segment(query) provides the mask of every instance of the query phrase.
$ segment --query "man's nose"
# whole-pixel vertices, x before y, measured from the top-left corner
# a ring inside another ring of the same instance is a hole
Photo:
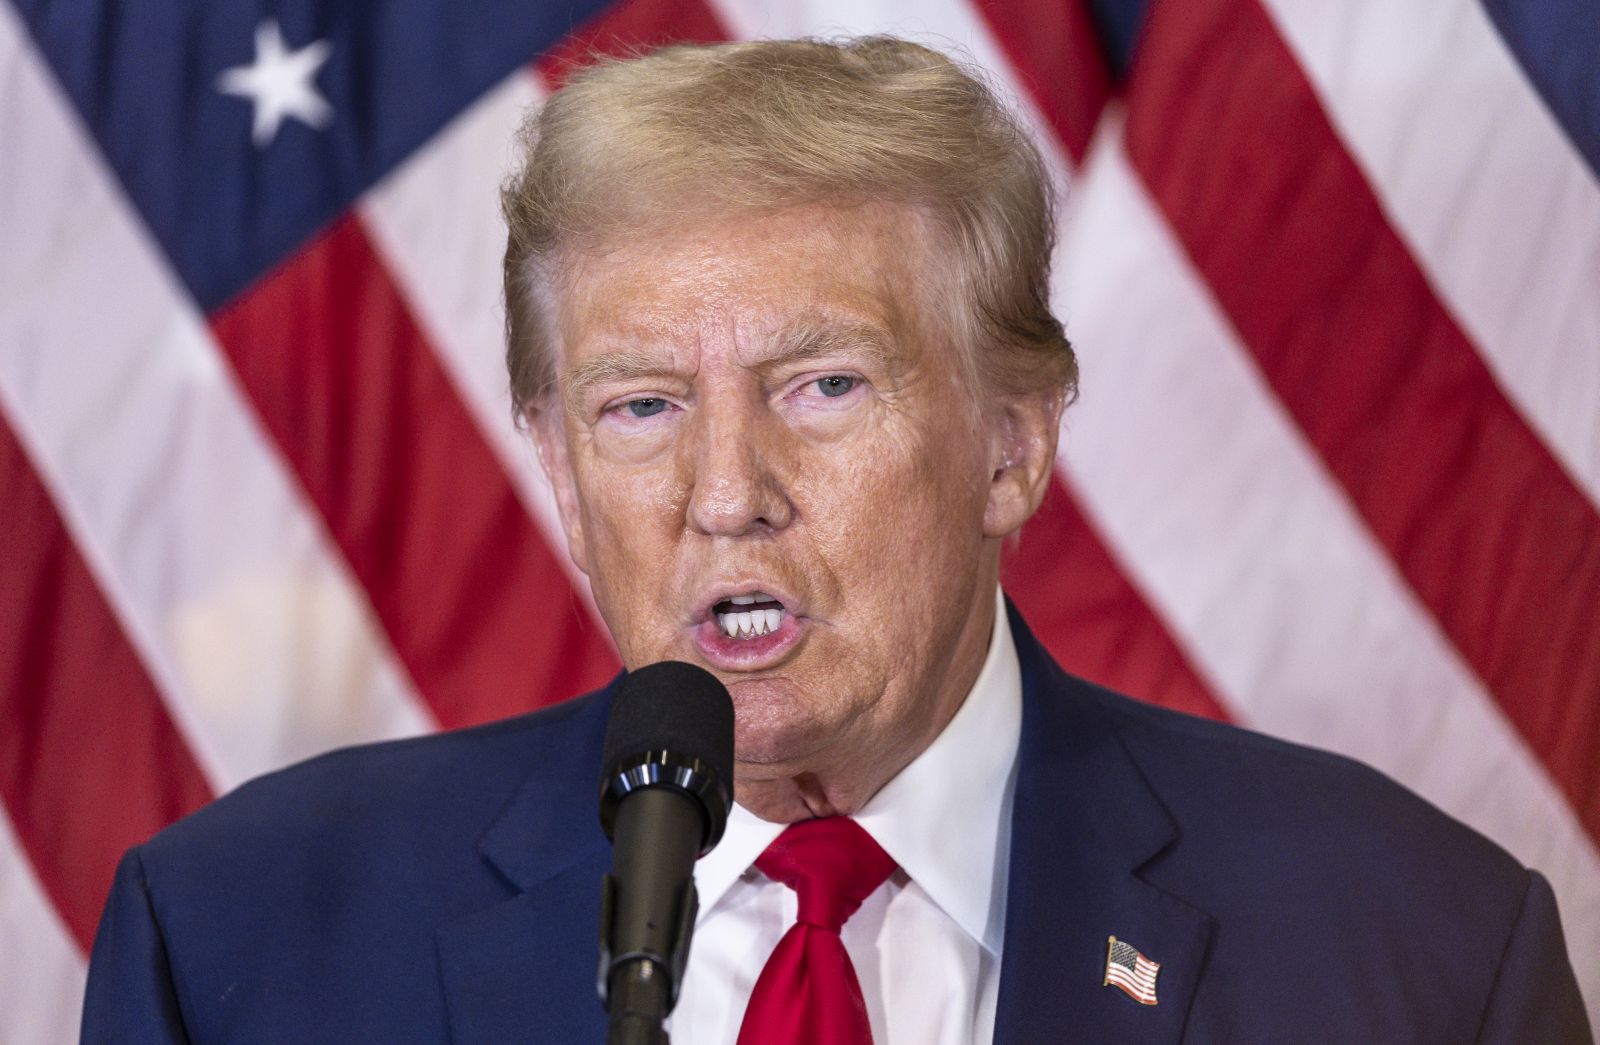
[[[734,536],[782,530],[791,524],[795,511],[774,465],[781,454],[781,435],[776,419],[763,416],[763,407],[747,403],[717,403],[704,406],[697,417],[691,455],[692,483],[687,515],[690,528],[710,536]]]

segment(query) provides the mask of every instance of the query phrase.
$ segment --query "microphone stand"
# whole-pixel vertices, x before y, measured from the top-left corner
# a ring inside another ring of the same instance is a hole
[[[734,709],[726,687],[710,673],[686,662],[663,661],[624,675],[613,697],[602,759],[599,808],[601,828],[613,844],[612,869],[602,882],[598,992],[609,1014],[608,1045],[669,1045],[663,1023],[678,1000],[698,908],[693,872],[696,859],[714,847],[723,834],[733,797]]]
[[[617,807],[613,872],[604,879],[602,891],[600,988],[610,1015],[607,1045],[669,1045],[669,1038],[662,1025],[677,999],[698,907],[692,873],[682,877],[681,868],[692,869],[703,834],[703,815],[695,800],[675,788],[651,787],[637,791]],[[611,948],[619,944],[630,947],[626,953],[613,954]]]

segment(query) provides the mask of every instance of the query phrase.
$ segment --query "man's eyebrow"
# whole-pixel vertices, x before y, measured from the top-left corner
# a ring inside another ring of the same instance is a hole
[[[671,372],[670,363],[646,354],[635,352],[617,352],[598,357],[572,367],[564,376],[565,396],[569,403],[577,403],[591,386],[605,381],[624,380],[665,375]]]
[[[806,323],[793,325],[782,330],[772,339],[770,348],[761,352],[752,365],[767,369],[843,353],[867,356],[869,362],[885,368],[890,367],[894,358],[888,337],[876,328],[861,324]]]
[[[803,323],[784,328],[771,337],[769,345],[758,350],[750,365],[766,370],[842,353],[865,355],[870,363],[883,368],[890,368],[894,359],[887,337],[875,328],[861,324]],[[672,362],[646,353],[619,351],[594,358],[574,366],[563,375],[563,396],[570,407],[579,404],[590,388],[600,383],[669,376],[673,373]]]

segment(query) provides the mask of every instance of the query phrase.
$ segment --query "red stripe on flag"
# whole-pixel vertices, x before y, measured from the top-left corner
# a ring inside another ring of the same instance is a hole
[[[79,944],[88,951],[120,855],[172,821],[209,801],[213,794],[137,654],[129,642],[10,426],[0,417],[0,548],[0,741],[0,795],[43,888]]]
[[[1133,79],[1127,135],[1132,161],[1269,382],[1417,594],[1570,799],[1590,834],[1600,839],[1600,630],[1600,517],[1499,390],[1486,366],[1434,293],[1320,107],[1311,85],[1256,2],[1190,0],[1154,6]]]
[[[1084,0],[975,0],[975,4],[1015,69],[1017,77],[1060,138],[1075,164],[1082,165],[1097,122],[1111,93],[1111,80],[1099,37]]]
[[[1110,688],[1189,713],[1226,721],[1230,717],[1110,551],[1076,501],[1072,490],[1057,478],[1038,513],[1025,526],[1003,569],[1004,587],[1042,642],[1066,669]]]
[[[730,39],[727,30],[703,0],[621,0],[575,30],[536,62],[536,70],[551,90],[557,89],[574,72],[593,61],[598,55],[621,56],[676,42],[721,42]]]
[[[615,656],[572,590],[564,571],[523,508],[357,220],[347,215],[290,261],[213,317],[213,329],[255,407],[291,464],[363,586],[395,649],[441,724],[448,728],[494,719],[565,698],[601,683],[616,669]]]

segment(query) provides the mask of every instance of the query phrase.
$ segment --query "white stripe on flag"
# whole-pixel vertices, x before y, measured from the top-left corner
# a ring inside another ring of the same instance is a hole
[[[373,626],[366,604],[245,403],[195,307],[180,288],[21,29],[9,5],[0,5],[0,49],[7,75],[0,79],[0,141],[5,141],[0,220],[8,235],[0,259],[0,386],[9,413],[83,554],[213,785],[220,789],[308,754],[353,741],[413,733],[430,725]]]
[[[545,96],[532,70],[519,70],[477,101],[363,198],[358,208],[364,224],[462,398],[578,592],[593,606],[587,579],[571,562],[551,490],[534,455],[532,441],[513,426],[504,353],[504,314],[500,288],[506,228],[498,210],[498,189],[515,159],[514,135],[528,109]]]
[[[5,810],[0,807],[0,1043],[63,1043],[77,1040],[85,979],[85,964],[75,944],[34,875],[30,862],[21,850]]]
[[[1335,126],[1386,208],[1390,219],[1513,402],[1592,501],[1600,505],[1600,184],[1532,87],[1478,1],[1466,0],[1346,0],[1265,0],[1266,7],[1317,91]]]
[[[1245,723],[1273,734],[1353,755],[1387,772],[1547,873],[1560,898],[1569,941],[1600,938],[1600,856],[1547,775],[1417,602],[1260,378],[1130,168],[1114,120],[1107,120],[1079,184],[1056,273],[1055,298],[1082,350],[1085,394],[1067,415],[1064,455],[1084,504],[1181,643]],[[1589,991],[1600,990],[1600,964],[1573,944],[1575,963]]]

